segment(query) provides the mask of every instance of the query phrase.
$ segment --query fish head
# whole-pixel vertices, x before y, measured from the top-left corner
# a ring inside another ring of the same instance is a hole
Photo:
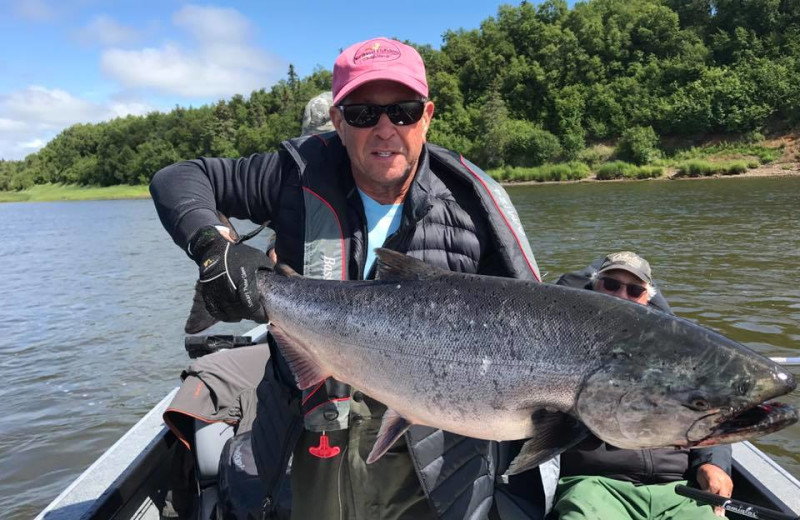
[[[615,346],[605,362],[585,380],[576,401],[576,414],[595,435],[613,446],[628,449],[643,449],[665,447],[692,448],[747,440],[780,430],[796,422],[798,418],[797,411],[789,405],[765,402],[789,393],[797,387],[794,376],[778,364],[727,338],[684,320],[677,320],[669,326],[672,330],[654,337],[627,338]]]

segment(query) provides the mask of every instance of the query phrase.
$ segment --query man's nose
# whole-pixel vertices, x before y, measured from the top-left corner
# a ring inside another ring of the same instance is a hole
[[[380,117],[375,129],[376,135],[381,138],[386,139],[390,138],[396,131],[392,122],[388,118],[387,114],[383,113]]]

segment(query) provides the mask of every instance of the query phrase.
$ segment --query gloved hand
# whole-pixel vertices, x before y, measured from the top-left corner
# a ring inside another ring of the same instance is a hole
[[[223,237],[214,226],[206,226],[198,231],[192,238],[187,250],[192,258],[199,265],[199,286],[207,309],[214,317],[227,322],[237,322],[243,319],[248,319],[265,324],[269,319],[261,302],[256,280],[256,274],[259,269],[274,270],[274,265],[264,252],[240,242],[232,242]]]

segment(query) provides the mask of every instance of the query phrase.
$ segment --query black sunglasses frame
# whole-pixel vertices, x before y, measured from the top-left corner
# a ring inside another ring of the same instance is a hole
[[[381,116],[385,113],[393,125],[400,126],[406,126],[416,123],[422,118],[427,100],[410,100],[384,105],[380,105],[372,103],[357,103],[337,106],[347,124],[356,128],[369,128],[378,124]]]
[[[598,282],[602,285],[604,289],[615,294],[619,289],[620,287],[624,286],[627,294],[629,297],[637,299],[648,290],[646,287],[635,283],[631,284],[622,282],[612,277],[598,277]],[[611,282],[615,287],[606,286],[607,282]]]

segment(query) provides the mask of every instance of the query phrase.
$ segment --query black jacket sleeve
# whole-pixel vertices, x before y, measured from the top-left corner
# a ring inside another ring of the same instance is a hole
[[[287,158],[280,153],[263,153],[237,159],[205,158],[177,163],[164,168],[155,174],[150,186],[150,191],[161,222],[176,243],[185,250],[194,233],[204,226],[221,224],[215,212],[220,212],[229,217],[250,220],[261,225],[271,219],[276,209],[283,174],[282,167]]]
[[[698,468],[702,465],[708,463],[714,464],[722,469],[730,475],[732,470],[732,449],[730,445],[720,445],[707,448],[693,449],[689,451],[689,468],[686,477],[690,480],[695,480]]]

